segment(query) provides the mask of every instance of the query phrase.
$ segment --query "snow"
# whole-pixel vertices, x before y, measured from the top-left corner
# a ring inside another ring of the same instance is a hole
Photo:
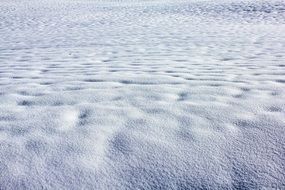
[[[139,1],[61,0],[1,0],[0,8],[0,189],[274,189],[285,189],[285,183],[285,56],[285,3],[281,1],[243,0],[208,0]]]

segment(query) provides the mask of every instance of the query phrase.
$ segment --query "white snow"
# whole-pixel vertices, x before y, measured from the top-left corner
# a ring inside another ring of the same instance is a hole
[[[0,189],[212,189],[285,189],[285,7],[284,1],[240,0],[180,0],[129,1],[112,0],[1,0],[0,5]]]

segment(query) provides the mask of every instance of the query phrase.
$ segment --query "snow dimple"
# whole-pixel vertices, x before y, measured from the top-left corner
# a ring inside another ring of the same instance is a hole
[[[267,1],[256,0],[238,1],[229,0],[169,1],[111,0],[106,1],[32,0],[14,1],[2,0],[0,9],[0,189],[284,189],[284,184],[285,86],[285,47],[285,3],[279,0]]]

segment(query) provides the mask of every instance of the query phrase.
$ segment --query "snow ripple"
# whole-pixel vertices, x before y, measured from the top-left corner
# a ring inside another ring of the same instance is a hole
[[[281,1],[158,1],[110,1],[66,0],[54,1],[2,0],[0,9],[0,189],[284,189],[285,136],[285,58],[285,4]]]

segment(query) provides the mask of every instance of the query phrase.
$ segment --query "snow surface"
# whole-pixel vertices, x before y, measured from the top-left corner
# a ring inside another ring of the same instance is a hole
[[[134,1],[62,0],[1,0],[0,5],[0,189],[185,189],[285,189],[285,5],[284,1],[199,0],[181,1],[176,0]]]

